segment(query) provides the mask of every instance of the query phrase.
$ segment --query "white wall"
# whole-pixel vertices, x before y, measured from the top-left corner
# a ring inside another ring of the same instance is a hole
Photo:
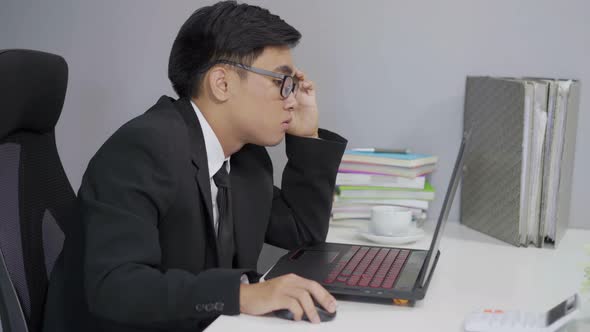
[[[300,30],[303,35],[302,43],[295,49],[295,63],[318,83],[321,125],[348,137],[350,147],[373,146],[411,147],[415,151],[435,154],[440,157],[439,167],[433,176],[433,183],[440,193],[431,211],[438,214],[460,139],[465,76],[470,75],[490,75],[568,77],[581,79],[582,87],[572,201],[571,225],[590,228],[590,223],[583,205],[590,193],[590,118],[587,111],[590,91],[590,21],[586,18],[590,10],[590,1],[527,0],[369,1],[310,0],[288,1],[254,0],[249,3],[265,6]],[[173,95],[167,76],[167,64],[170,47],[180,26],[195,9],[212,1],[90,0],[0,0],[0,48],[32,48],[56,53],[65,57],[69,64],[70,80],[63,114],[57,128],[58,146],[69,178],[76,190],[89,159],[109,135],[128,119],[143,112],[163,94]],[[281,146],[270,150],[278,170],[285,162]],[[457,203],[449,218],[458,219]]]

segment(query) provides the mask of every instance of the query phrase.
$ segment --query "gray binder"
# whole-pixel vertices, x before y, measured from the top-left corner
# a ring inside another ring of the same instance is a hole
[[[464,128],[472,132],[470,149],[467,151],[463,177],[461,200],[461,222],[472,228],[517,246],[530,244],[541,246],[545,243],[553,244],[559,241],[568,223],[574,149],[579,98],[579,85],[577,81],[480,77],[467,77],[464,116]]]
[[[519,82],[487,77],[467,77],[464,111],[464,131],[471,129],[471,142],[465,158],[461,197],[461,222],[472,228],[518,246],[520,233],[519,226],[522,156],[522,148],[524,119],[525,86]]]

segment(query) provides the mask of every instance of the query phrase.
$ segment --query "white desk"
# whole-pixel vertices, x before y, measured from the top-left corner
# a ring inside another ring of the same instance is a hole
[[[257,317],[246,315],[220,317],[208,328],[207,332],[224,331],[339,331],[379,331],[383,330],[418,331],[463,331],[462,324],[465,315],[476,308],[489,307],[530,311],[545,311],[580,289],[584,274],[582,266],[590,261],[583,248],[584,244],[590,243],[590,230],[569,229],[557,249],[517,248],[453,222],[448,222],[440,246],[441,255],[424,300],[417,302],[415,307],[407,307],[339,301],[338,314],[334,321],[318,324],[288,321],[270,316]],[[374,245],[358,238],[354,229],[342,227],[330,227],[327,242],[353,243]],[[584,309],[576,322],[565,327],[567,331],[590,331],[590,310]],[[415,248],[427,248],[430,243],[431,235],[427,236],[410,247]],[[434,221],[429,221],[427,225],[433,225]],[[427,229],[428,235],[433,232]]]

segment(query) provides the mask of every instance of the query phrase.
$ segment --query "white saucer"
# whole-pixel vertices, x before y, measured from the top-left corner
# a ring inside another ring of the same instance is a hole
[[[424,237],[425,234],[423,229],[419,228],[411,228],[407,234],[402,236],[384,236],[376,235],[365,230],[359,229],[358,235],[363,238],[370,241],[382,244],[405,244],[409,243],[414,242]]]

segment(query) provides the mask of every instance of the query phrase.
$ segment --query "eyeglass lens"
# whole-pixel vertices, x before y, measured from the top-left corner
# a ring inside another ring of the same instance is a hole
[[[286,98],[294,91],[295,85],[292,77],[286,77],[283,82],[282,88],[281,91],[281,96],[284,98]]]

